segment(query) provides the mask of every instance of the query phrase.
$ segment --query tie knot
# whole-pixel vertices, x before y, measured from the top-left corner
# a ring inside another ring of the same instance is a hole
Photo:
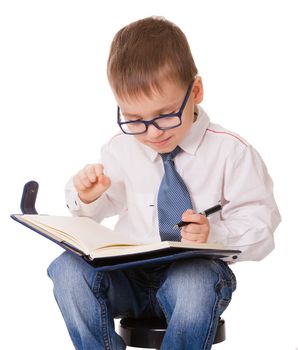
[[[163,162],[172,160],[173,159],[174,159],[177,154],[181,151],[183,150],[178,146],[171,152],[167,153],[165,153],[161,154],[161,156],[163,160]]]

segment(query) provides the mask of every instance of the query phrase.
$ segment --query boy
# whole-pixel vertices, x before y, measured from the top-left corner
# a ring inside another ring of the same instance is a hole
[[[66,187],[66,201],[73,215],[89,216],[98,221],[113,215],[120,215],[115,229],[143,243],[161,240],[180,240],[193,243],[218,242],[242,251],[241,260],[261,260],[274,248],[273,233],[280,221],[279,213],[272,194],[272,182],[258,153],[242,138],[210,122],[208,116],[199,105],[203,98],[203,87],[184,34],[172,23],[162,18],[151,17],[132,23],[119,31],[112,42],[108,63],[108,79],[118,104],[117,119],[122,132],[114,137],[103,147],[101,164],[87,165],[72,178]],[[211,349],[219,317],[226,308],[236,287],[235,277],[227,263],[220,260],[192,259],[172,263],[156,267],[117,271],[107,273],[97,272],[80,258],[65,252],[50,265],[48,272],[54,283],[54,292],[76,350],[125,349],[125,345],[114,329],[113,318],[122,316],[143,317],[165,317],[168,327],[161,349]],[[222,211],[213,215],[208,219],[198,213],[216,204],[220,200],[223,206]],[[173,225],[183,219],[190,223],[179,230],[174,230]]]

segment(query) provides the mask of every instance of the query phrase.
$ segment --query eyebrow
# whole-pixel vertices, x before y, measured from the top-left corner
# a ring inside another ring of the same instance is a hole
[[[153,112],[153,116],[155,116],[163,114],[163,112],[168,110],[175,109],[175,106],[179,103],[177,102],[175,103],[173,103],[167,106]],[[140,114],[127,113],[123,111],[122,111],[122,114],[127,117],[139,117],[142,115]]]

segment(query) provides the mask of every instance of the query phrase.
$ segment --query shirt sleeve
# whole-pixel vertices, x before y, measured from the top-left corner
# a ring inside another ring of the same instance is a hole
[[[119,215],[126,207],[126,196],[123,178],[123,172],[119,165],[119,163],[110,149],[110,145],[108,144],[102,148],[101,155],[101,162],[104,166],[104,173],[111,178],[111,185],[109,189],[96,200],[90,204],[86,204],[81,201],[75,188],[73,182],[73,177],[68,181],[65,187],[65,198],[67,206],[72,214],[75,216],[86,216],[100,222],[105,218],[116,215]]]
[[[272,251],[274,247],[274,240],[273,233],[277,227],[281,220],[279,212],[273,194],[273,184],[263,161],[255,149],[249,145],[244,147],[236,157],[231,157],[227,160],[224,173],[222,200],[223,208],[221,214],[221,220],[211,224],[210,239],[215,242],[223,242],[226,246],[243,251],[238,260],[260,260]]]

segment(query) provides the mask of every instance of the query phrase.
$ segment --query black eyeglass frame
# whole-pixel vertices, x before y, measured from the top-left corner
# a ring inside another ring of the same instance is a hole
[[[142,134],[147,132],[149,125],[154,125],[157,129],[161,130],[165,130],[172,129],[178,127],[182,124],[182,120],[181,120],[184,109],[188,101],[194,81],[194,79],[190,84],[188,88],[180,108],[178,112],[177,113],[163,114],[159,115],[159,116],[147,121],[142,120],[132,121],[126,121],[124,122],[119,119],[121,119],[120,114],[120,108],[121,107],[117,106],[117,122],[122,132],[128,135],[137,135]],[[179,122],[177,125],[168,127],[160,127],[156,122],[156,121],[164,118],[168,118],[171,117],[177,117],[179,118]],[[133,124],[135,123],[143,123],[145,126],[145,130],[140,132],[130,132],[126,131],[122,126],[124,125]]]

